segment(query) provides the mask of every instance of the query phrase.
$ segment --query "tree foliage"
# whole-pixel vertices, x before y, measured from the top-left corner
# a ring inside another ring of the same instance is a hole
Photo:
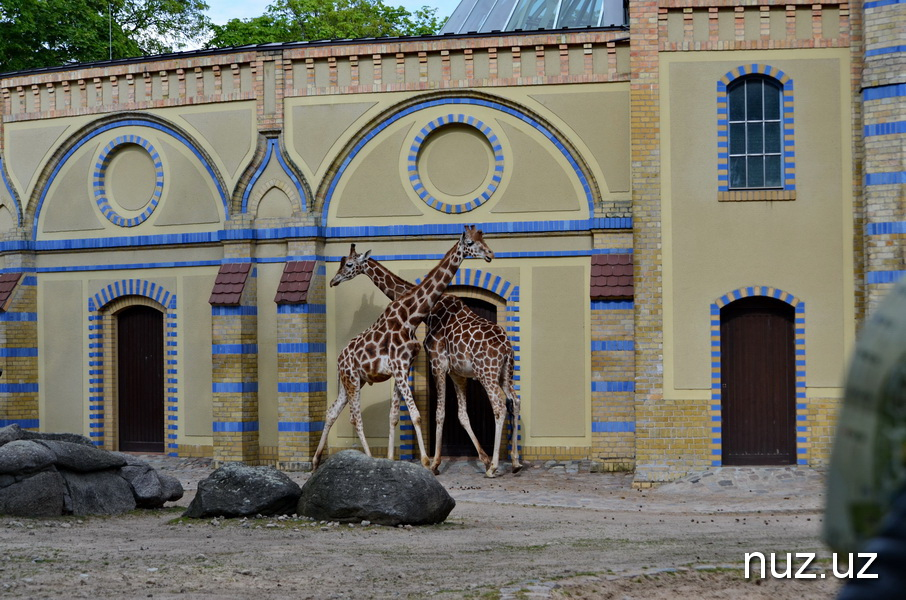
[[[210,22],[204,12],[209,6],[202,0],[0,0],[0,72],[5,72],[64,65],[75,62],[87,62],[169,52],[185,48],[188,43],[202,38],[210,28]]]
[[[211,48],[278,42],[284,42],[432,34],[438,31],[442,23],[436,16],[436,9],[424,7],[412,13],[403,7],[386,5],[380,0],[278,0],[268,6],[264,15],[251,19],[234,19],[223,25],[212,25],[213,36],[205,46]]]

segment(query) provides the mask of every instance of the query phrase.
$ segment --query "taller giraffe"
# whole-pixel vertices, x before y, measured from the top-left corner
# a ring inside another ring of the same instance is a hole
[[[513,384],[515,353],[503,329],[496,324],[475,314],[456,296],[444,294],[434,306],[426,320],[427,332],[425,344],[435,382],[437,398],[435,452],[430,468],[438,474],[441,461],[442,434],[445,417],[446,375],[450,375],[457,397],[457,415],[485,466],[487,478],[496,476],[499,462],[499,452],[508,399],[512,404],[513,413],[512,452],[513,473],[521,471],[517,438],[520,401]],[[386,296],[393,300],[408,292],[415,285],[393,273],[379,262],[370,258],[370,251],[359,255],[352,243],[349,256],[342,259],[337,273],[330,282],[331,288],[364,273]],[[488,457],[475,436],[468,418],[465,385],[467,378],[477,378],[485,389],[495,416],[495,439],[492,459]]]
[[[338,356],[338,374],[340,386],[338,398],[327,412],[320,442],[312,460],[313,471],[318,467],[327,439],[330,428],[347,402],[350,406],[350,419],[367,455],[371,455],[364,433],[361,415],[360,392],[362,385],[394,379],[390,418],[388,458],[393,459],[395,432],[399,417],[400,395],[406,403],[414,426],[420,450],[422,464],[427,467],[429,463],[420,427],[421,418],[408,384],[408,372],[421,347],[415,336],[416,329],[427,317],[466,257],[479,257],[490,263],[495,253],[483,242],[483,233],[474,227],[467,227],[458,241],[426,276],[422,282],[392,302],[373,325],[351,340]]]

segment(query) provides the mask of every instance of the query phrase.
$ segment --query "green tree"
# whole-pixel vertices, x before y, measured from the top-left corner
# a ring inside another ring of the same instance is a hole
[[[162,53],[184,48],[189,42],[201,39],[209,29],[211,23],[204,12],[209,6],[202,0],[0,0],[0,72],[5,72],[56,66],[77,62],[87,62]]]
[[[212,25],[213,36],[206,44],[206,48],[212,48],[265,43],[377,37],[386,36],[419,35],[436,33],[443,24],[436,16],[436,10],[425,6],[413,13],[402,7],[385,5],[381,0],[278,0],[268,6],[264,15],[251,19],[233,19],[223,26]]]

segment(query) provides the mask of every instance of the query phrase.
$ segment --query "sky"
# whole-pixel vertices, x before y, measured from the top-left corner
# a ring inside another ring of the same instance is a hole
[[[262,15],[267,7],[274,0],[206,0],[210,7],[206,13],[215,24],[223,25],[232,18],[247,19]],[[385,4],[393,6],[402,6],[412,12],[425,5],[438,9],[436,14],[438,18],[443,19],[450,16],[460,0],[384,0]]]

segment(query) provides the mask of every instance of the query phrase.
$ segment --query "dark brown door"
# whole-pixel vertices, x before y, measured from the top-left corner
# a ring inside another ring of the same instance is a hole
[[[163,340],[163,316],[161,312],[146,306],[134,306],[117,313],[119,428],[119,447],[121,451],[158,453],[164,451],[164,363]]]
[[[471,426],[483,449],[490,455],[493,451],[494,433],[494,417],[487,394],[478,380],[469,378],[466,385],[467,411]],[[468,435],[459,422],[456,394],[452,381],[447,377],[442,449],[442,456],[477,456],[477,452]],[[460,298],[472,311],[494,323],[497,323],[496,307],[492,304],[476,298]],[[433,375],[429,373],[430,399],[430,410],[432,416],[436,414],[437,398]],[[432,441],[436,433],[436,420],[431,418]]]
[[[732,302],[721,310],[721,390],[722,464],[727,465],[775,465],[794,464],[796,459],[795,436],[795,377],[794,308],[785,303],[768,297],[749,297]]]

